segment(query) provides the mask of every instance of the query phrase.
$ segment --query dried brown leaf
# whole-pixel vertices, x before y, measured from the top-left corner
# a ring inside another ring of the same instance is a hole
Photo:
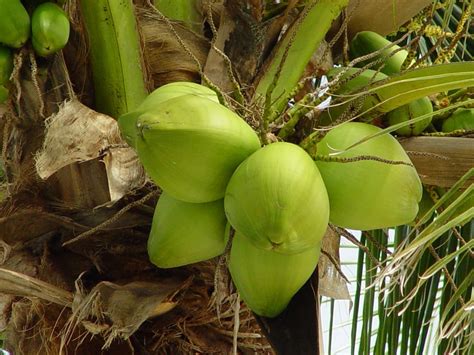
[[[368,30],[376,32],[384,36],[394,31],[398,30],[401,25],[412,18],[425,7],[431,4],[432,0],[401,0],[397,1],[387,0],[351,0],[348,7],[349,13],[356,7],[355,11],[349,23],[348,27],[349,37],[353,37],[358,32]],[[376,16],[373,14],[379,14]]]
[[[86,106],[75,100],[71,100],[63,103],[57,114],[50,116],[46,121],[46,134],[42,150],[38,154],[36,158],[36,168],[39,176],[44,180],[62,168],[73,163],[91,160],[100,156],[103,151],[113,144],[118,144],[122,143],[116,121],[111,117],[95,112]]]
[[[57,113],[46,120],[46,134],[43,147],[36,157],[36,170],[41,178],[46,179],[64,167],[75,163],[89,161],[105,154],[105,160],[111,198],[118,199],[132,189],[142,185],[145,181],[145,175],[136,155],[132,148],[124,147],[124,143],[121,137],[117,122],[111,117],[94,111],[76,100],[72,100],[63,103]]]
[[[209,44],[206,39],[196,34],[188,28],[177,23],[173,23],[174,34],[170,29],[166,23],[154,12],[146,9],[139,9],[138,18],[141,31],[144,41],[144,55],[148,70],[153,79],[153,87],[158,87],[171,82],[178,81],[189,81],[200,82],[200,75],[198,63],[203,68],[209,51]],[[178,41],[176,35],[178,35],[182,42],[187,47],[188,53]],[[193,57],[188,54],[192,52]]]
[[[26,241],[34,239],[49,232],[57,230],[62,227],[68,229],[73,229],[77,231],[84,231],[88,228],[66,217],[53,214],[37,209],[24,209],[0,218],[0,240],[12,245],[24,243]]]
[[[340,273],[340,261],[339,252],[340,236],[330,228],[328,228],[322,242],[322,249],[325,253],[321,254],[318,265],[319,275],[319,293],[323,296],[330,297],[334,299],[339,299],[350,300],[350,296],[345,279],[345,276]]]
[[[233,86],[232,84],[228,65],[223,54],[224,52],[225,46],[235,28],[235,22],[228,12],[224,10],[220,26],[217,32],[217,38],[214,39],[214,46],[212,46],[208,56],[204,70],[204,72],[210,80],[224,92],[229,93],[233,92]]]
[[[0,294],[7,294],[26,297],[34,297],[63,306],[70,306],[72,302],[73,298],[71,293],[55,286],[32,277],[13,271],[2,268],[0,268]]]
[[[127,339],[138,330],[142,323],[151,318],[162,315],[170,311],[178,304],[180,295],[189,287],[191,280],[168,279],[157,282],[148,282],[138,281],[120,285],[105,281],[98,283],[87,295],[79,284],[72,307],[73,312],[63,333],[63,344],[67,343],[79,323],[94,334],[100,333],[105,339],[105,348],[111,345],[116,338]]]
[[[131,190],[141,187],[146,182],[145,173],[134,150],[127,147],[113,147],[108,150],[108,152],[103,159],[106,169],[110,195],[112,201],[118,200],[125,195]]]

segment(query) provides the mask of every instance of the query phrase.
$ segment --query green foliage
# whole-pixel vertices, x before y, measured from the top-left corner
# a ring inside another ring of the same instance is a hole
[[[379,230],[362,234],[361,243],[366,249],[360,248],[357,264],[356,289],[354,301],[351,343],[352,354],[424,354],[436,347],[439,354],[451,353],[457,351],[464,353],[474,345],[470,328],[472,303],[471,290],[474,279],[474,263],[471,256],[474,245],[474,191],[471,187],[464,191],[460,189],[468,179],[474,175],[474,168],[434,204],[434,216],[428,211],[425,216],[415,227],[401,226],[395,229],[393,245],[388,244],[388,237],[385,231]],[[433,339],[437,339],[437,344],[430,343]],[[459,194],[453,201],[452,196]]]

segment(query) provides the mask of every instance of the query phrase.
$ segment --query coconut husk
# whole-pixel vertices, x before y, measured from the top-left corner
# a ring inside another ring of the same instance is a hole
[[[138,9],[139,24],[144,42],[144,55],[146,64],[153,83],[152,86],[155,88],[174,81],[186,81],[201,82],[200,73],[205,64],[210,46],[209,42],[205,38],[200,36],[184,26],[176,22],[171,23],[172,28],[170,28],[170,23],[162,20],[158,14],[149,9]],[[177,35],[181,39],[182,45],[177,40]]]
[[[105,164],[109,194],[112,201],[119,199],[129,191],[145,184],[145,174],[136,154],[132,148],[128,147],[122,139],[116,120],[106,115],[95,112],[75,99],[62,103],[58,112],[50,117],[45,121],[46,129],[46,135],[42,148],[36,157],[36,169],[38,174],[42,179],[46,179],[66,166],[76,163],[80,163],[102,157]]]

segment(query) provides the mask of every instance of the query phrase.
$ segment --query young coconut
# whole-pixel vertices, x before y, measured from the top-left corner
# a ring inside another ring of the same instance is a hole
[[[9,94],[9,90],[5,87],[2,85],[0,85],[0,104],[3,104],[8,98]]]
[[[433,109],[431,101],[427,96],[413,101],[396,109],[391,111],[387,114],[387,118],[390,125],[394,125],[399,123],[408,121],[408,120],[432,113]],[[430,116],[422,120],[408,125],[398,129],[396,131],[399,135],[406,136],[415,136],[421,134],[430,124],[433,117]]]
[[[210,259],[223,253],[226,245],[226,226],[227,222],[224,211],[223,200],[200,204],[187,203],[174,199],[166,193],[162,193],[156,206],[147,248],[151,262],[160,268],[169,268],[181,266]]]
[[[13,70],[13,54],[11,50],[7,47],[0,45],[0,85],[6,84],[9,80],[11,74]]]
[[[60,51],[68,42],[70,30],[70,25],[68,17],[61,7],[51,2],[47,2],[40,5],[34,10],[31,21],[32,29],[32,44],[35,51],[38,55],[46,57]]]
[[[193,95],[183,95],[166,101],[166,105],[161,105],[156,109],[138,113],[134,124],[122,117],[118,123],[123,134],[129,137],[148,175],[165,191],[175,198],[186,202],[201,203],[213,201],[223,198],[228,181],[239,164],[261,146],[258,136],[246,122],[236,114],[217,102]]]
[[[286,254],[295,254],[311,248],[318,244],[322,238],[327,228],[329,212],[328,196],[322,178],[311,157],[301,148],[293,143],[279,142],[268,145],[254,153],[238,167],[228,184],[224,200],[226,215],[231,225],[249,239],[258,248]]]
[[[388,75],[399,73],[404,62],[408,55],[408,51],[402,49],[388,40],[384,37],[375,32],[369,31],[361,31],[352,40],[350,44],[350,54],[352,59],[364,56],[374,52],[381,51],[375,58],[359,63],[359,66],[364,66],[368,64],[368,62],[383,59],[383,66],[381,69],[382,72]]]
[[[463,130],[470,131],[474,130],[474,108],[469,109],[467,108],[459,108],[449,117],[443,122],[442,129],[443,132],[451,132],[457,130]]]
[[[285,255],[269,250],[263,250],[254,246],[247,237],[236,231],[232,243],[229,265],[230,273],[233,281],[243,300],[250,309],[258,315],[272,318],[277,316],[285,309],[292,298],[311,276],[317,264],[320,253],[320,244],[318,243],[302,253],[290,255]]]
[[[185,95],[192,95],[211,100],[217,103],[219,103],[218,97],[214,91],[207,87],[191,82],[173,82],[162,86],[152,91],[138,107],[136,110],[121,116],[118,121],[125,139],[130,146],[135,148],[136,138],[134,126],[136,125],[137,118],[143,113],[150,110],[154,110],[160,108],[164,102],[177,97]],[[126,134],[130,132],[133,134]]]
[[[0,43],[13,48],[19,48],[23,46],[30,36],[30,18],[28,13],[20,0],[0,0]]]
[[[347,122],[330,130],[326,136],[317,144],[317,154],[326,157],[332,154],[337,158],[354,158],[362,156],[370,156],[399,163],[393,163],[361,159],[354,162],[334,162],[316,161],[327,189],[330,202],[330,221],[341,227],[362,230],[369,230],[396,226],[409,223],[414,220],[418,212],[418,204],[422,196],[422,185],[417,173],[405,151],[394,137],[387,134],[373,138],[346,151],[343,151],[363,139],[382,130],[372,125],[356,122]]]
[[[193,95],[208,99],[213,101],[219,103],[216,93],[211,89],[205,86],[191,82],[172,82],[156,89],[149,94],[145,100],[141,103],[137,109],[137,111],[144,111],[156,109],[164,102],[173,98],[185,95]]]

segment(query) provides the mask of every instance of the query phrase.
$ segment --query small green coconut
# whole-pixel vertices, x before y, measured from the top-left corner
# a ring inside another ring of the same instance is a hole
[[[151,262],[157,266],[163,268],[177,267],[210,259],[223,253],[225,248],[227,239],[225,230],[227,222],[224,211],[223,200],[200,204],[187,203],[175,199],[163,192],[157,204],[154,215],[148,243],[148,252]]]
[[[283,311],[296,293],[310,277],[315,269],[320,255],[320,243],[299,254],[286,255],[257,248],[245,237],[237,231],[234,237],[230,255],[229,268],[233,282],[247,306],[258,315],[268,317],[275,317]]]
[[[283,142],[268,145],[254,153],[238,167],[228,184],[224,199],[226,215],[231,225],[248,238],[256,247],[281,253],[290,254],[298,253],[311,248],[318,244],[326,231],[329,213],[328,197],[322,178],[311,157],[301,148],[294,144]]]
[[[442,131],[448,133],[457,130],[463,130],[470,131],[474,130],[474,108],[459,108],[449,117],[444,121],[442,127]]]
[[[367,65],[371,61],[375,61],[383,58],[383,66],[381,69],[382,72],[388,75],[399,73],[404,62],[408,55],[408,51],[402,49],[388,40],[384,37],[375,32],[369,31],[363,31],[358,33],[352,40],[350,44],[350,54],[352,59],[359,57],[365,56],[374,52],[380,51],[380,53],[371,59],[360,63],[359,66]]]
[[[13,48],[19,48],[23,46],[30,36],[30,24],[31,24],[29,15],[25,8],[22,4],[20,0],[0,0],[0,43]]]
[[[70,25],[68,17],[61,7],[51,2],[47,2],[38,6],[34,11],[31,19],[32,33],[32,44],[35,51],[38,55],[46,57],[60,51],[68,42],[70,30]]]
[[[413,119],[433,112],[433,109],[431,101],[427,96],[413,101],[396,109],[391,111],[387,114],[387,118],[390,125],[393,125]],[[430,124],[432,119],[432,115],[422,120],[408,125],[398,129],[396,131],[399,135],[406,136],[415,136],[421,134]]]
[[[8,98],[9,94],[9,90],[5,87],[2,85],[0,85],[0,104],[3,104]]]
[[[328,192],[330,203],[330,222],[341,227],[362,230],[369,230],[407,224],[414,220],[418,212],[418,204],[422,196],[422,184],[414,167],[407,165],[412,163],[402,147],[394,137],[387,134],[376,137],[345,151],[350,146],[371,135],[378,133],[381,129],[372,125],[356,122],[348,122],[332,129],[317,145],[317,154],[323,156],[332,156],[340,158],[355,158],[363,156],[369,156],[394,162],[402,162],[403,164],[361,159],[357,161],[348,163],[317,161],[316,163],[321,173]]]
[[[165,191],[175,198],[186,202],[201,203],[222,199],[228,182],[238,165],[248,156],[261,147],[258,136],[244,120],[230,110],[214,101],[194,95],[183,95],[166,101],[166,103],[153,110],[148,110],[143,113],[138,112],[135,117],[123,116],[119,119],[119,126],[124,136],[128,137],[136,151],[148,175]]]

